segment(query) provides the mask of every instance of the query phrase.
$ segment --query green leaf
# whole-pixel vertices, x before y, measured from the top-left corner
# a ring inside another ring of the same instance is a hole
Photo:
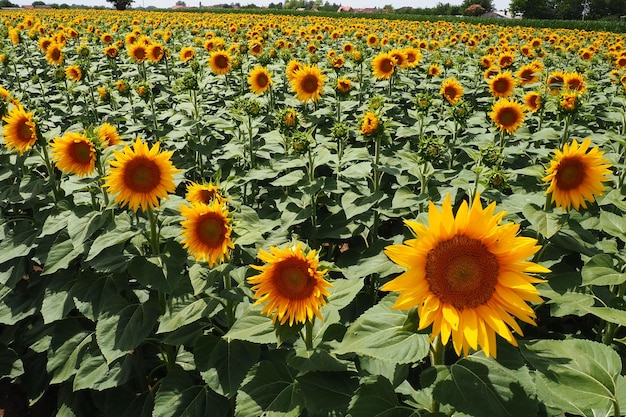
[[[128,230],[130,226],[125,225],[125,227],[117,228],[113,229],[97,237],[91,246],[88,254],[85,260],[90,261],[103,251],[112,246],[126,242],[139,233],[137,230]]]
[[[85,247],[81,246],[76,248],[71,240],[67,239],[60,242],[56,242],[50,247],[44,260],[42,260],[44,270],[40,275],[46,275],[51,274],[60,270],[67,269],[72,261],[73,261],[83,253]]]
[[[626,242],[626,223],[624,219],[623,215],[618,215],[601,209],[600,214],[600,224],[602,231],[620,239],[621,240]]]
[[[128,265],[128,271],[132,277],[136,278],[139,282],[148,287],[167,293],[172,293],[178,283],[176,279],[169,281],[164,264],[160,257],[151,257],[135,256],[130,261]]]
[[[533,380],[521,357],[515,348],[505,345],[498,350],[498,359],[488,358],[480,352],[458,361],[450,366],[448,375],[445,371],[442,378],[438,378],[434,385],[433,397],[442,404],[449,404],[456,410],[475,417],[488,417],[499,416],[524,417],[537,415],[537,404]]]
[[[7,378],[13,379],[23,374],[24,374],[24,367],[22,361],[14,350],[6,346],[2,346],[0,350],[0,378],[9,377]]]
[[[429,354],[428,334],[418,334],[418,333],[404,329],[404,324],[407,318],[407,312],[391,309],[397,297],[396,293],[386,296],[377,304],[361,315],[348,329],[340,345],[335,352],[338,355],[353,353],[395,363],[415,363],[420,361]]]
[[[251,343],[237,340],[228,341],[208,336],[199,339],[195,345],[194,354],[196,365],[207,385],[216,392],[229,398],[234,397],[252,366],[258,362],[260,351],[260,346]]]
[[[71,213],[68,218],[68,229],[69,236],[73,244],[76,249],[82,247],[86,240],[105,224],[108,218],[107,213],[96,211],[89,211],[83,217],[79,216],[75,213]]]
[[[622,363],[618,354],[610,347],[588,340],[568,339],[570,340],[539,340],[520,343],[520,351],[524,357],[537,372],[537,393],[539,400],[550,406],[565,412],[592,417],[599,411],[607,412],[611,409],[616,398],[617,386],[617,378],[621,378]]]
[[[182,417],[227,417],[229,414],[229,401],[213,392],[204,385],[195,385],[189,375],[181,370],[175,370],[170,372],[163,379],[155,397],[153,413],[153,417],[169,417],[173,416]]]
[[[64,318],[74,307],[73,299],[69,293],[75,282],[72,275],[68,274],[64,276],[57,276],[49,282],[45,290],[45,295],[42,302],[41,312],[45,324]]]
[[[358,383],[356,378],[344,372],[310,372],[297,377],[304,399],[305,406],[309,416],[314,417],[340,416],[346,414],[349,403],[357,388]]]
[[[51,376],[50,384],[60,383],[67,380],[76,373],[79,356],[83,350],[93,339],[93,332],[82,331],[66,339],[56,350],[52,346],[48,353],[47,371]]]
[[[304,171],[300,170],[294,170],[284,175],[279,177],[270,184],[276,187],[288,187],[293,185],[299,182],[304,176]]]
[[[217,298],[208,298],[208,297],[197,299],[189,304],[186,297],[183,299],[179,298],[173,300],[169,303],[167,312],[159,318],[159,327],[156,333],[162,333],[171,332],[203,318],[210,318],[222,310],[220,302]]]
[[[235,339],[253,342],[261,344],[276,343],[277,341],[272,323],[272,319],[265,315],[260,313],[261,308],[251,307],[237,319],[231,328],[223,337],[228,341]]]
[[[594,256],[588,261],[586,262],[581,271],[582,279],[583,277],[582,285],[619,285],[626,281],[626,274],[615,271],[613,264],[613,259],[611,256],[604,254],[599,254]]]
[[[532,228],[546,238],[549,238],[556,234],[562,227],[559,216],[556,214],[551,212],[547,212],[540,207],[534,204],[528,204],[522,209],[522,213],[531,224]]]
[[[127,382],[134,370],[134,366],[126,364],[130,361],[130,355],[120,360],[115,361],[112,365],[108,365],[104,357],[95,344],[91,344],[82,357],[80,363],[73,380],[73,390],[91,389],[99,391],[121,386]]]
[[[354,278],[344,279],[337,279],[332,281],[333,286],[329,290],[330,294],[328,298],[328,305],[338,310],[340,310],[351,303],[362,288],[364,284],[364,280],[359,277]]]
[[[34,242],[37,235],[37,230],[28,230],[28,231],[20,233],[14,236],[7,236],[0,240],[0,264],[10,261],[14,263],[16,258],[27,256],[30,251],[34,246]]]
[[[112,296],[107,299],[102,307],[96,326],[96,338],[99,346],[109,365],[116,359],[125,355],[140,345],[155,329],[160,312],[158,302],[152,298],[143,303],[130,303],[120,296]]]
[[[357,390],[349,405],[347,417],[419,417],[419,414],[408,407],[404,406],[400,406],[397,396],[390,382],[385,378],[381,376],[374,376],[365,379]]]
[[[252,368],[245,382],[237,394],[235,413],[235,417],[257,417],[262,415],[269,417],[300,417],[303,401],[298,382],[294,380],[294,376],[283,363],[273,363],[269,361],[262,361]]]

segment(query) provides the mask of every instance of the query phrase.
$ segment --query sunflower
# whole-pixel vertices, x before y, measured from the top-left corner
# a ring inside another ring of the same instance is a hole
[[[339,93],[346,94],[350,91],[351,87],[351,83],[350,79],[346,78],[338,78],[336,88]]]
[[[379,127],[379,120],[377,115],[373,112],[369,111],[363,117],[361,121],[360,128],[360,133],[365,136],[370,136],[374,134],[378,131]]]
[[[194,58],[195,56],[195,51],[193,47],[184,47],[180,50],[179,57],[182,62],[187,62]]]
[[[439,64],[435,63],[431,63],[429,67],[427,72],[428,76],[434,77],[440,75],[441,71]]]
[[[488,80],[490,91],[493,97],[501,98],[504,97],[508,97],[512,95],[514,90],[515,84],[511,71],[505,71],[496,75]]]
[[[56,164],[57,168],[63,172],[77,175],[81,177],[91,174],[95,170],[96,155],[96,151],[93,143],[83,134],[76,132],[68,132],[62,137],[56,137],[51,145],[52,149],[52,159]]]
[[[231,235],[232,229],[230,225],[229,213],[227,208],[223,202],[214,199],[210,204],[206,204],[194,202],[191,206],[181,205],[179,209],[184,220],[180,223],[183,228],[182,233],[182,243],[189,253],[193,255],[197,261],[207,261],[210,267],[230,258],[229,249],[233,249],[234,245],[231,239]]]
[[[222,50],[218,50],[211,53],[209,59],[209,64],[213,73],[220,75],[227,74],[231,69],[231,55],[226,51]]]
[[[498,58],[498,62],[497,63],[499,67],[503,68],[507,68],[513,64],[514,59],[514,55],[510,53],[506,52],[501,54]]]
[[[524,95],[523,99],[525,105],[530,111],[535,112],[541,109],[543,105],[543,99],[540,93],[534,91],[530,91]]]
[[[463,87],[456,78],[452,77],[447,79],[443,81],[442,86],[440,92],[443,96],[450,104],[454,104],[460,100],[463,95]]]
[[[539,80],[538,72],[538,68],[532,63],[528,64],[524,64],[516,73],[516,75],[519,80],[520,84],[525,85],[535,83]]]
[[[37,139],[37,131],[36,126],[33,120],[33,112],[26,113],[22,105],[18,104],[9,111],[8,115],[1,119],[6,123],[3,131],[5,146],[10,150],[17,150],[21,155],[36,143]]]
[[[80,67],[76,65],[71,65],[66,68],[65,73],[67,78],[74,82],[77,82],[81,80],[82,76],[82,71]]]
[[[119,134],[115,126],[109,123],[105,122],[97,130],[97,135],[100,143],[106,146],[113,146],[121,143]]]
[[[62,46],[55,42],[51,42],[48,46],[46,53],[46,60],[52,65],[58,66],[62,64],[64,59],[64,54],[62,48]]]
[[[566,113],[571,113],[575,112],[578,108],[580,104],[578,94],[570,92],[564,92],[561,96],[559,103],[560,109]]]
[[[523,122],[525,117],[524,106],[520,103],[514,100],[510,100],[505,98],[500,98],[493,106],[492,110],[489,115],[499,129],[505,131],[510,134],[512,134],[520,127]]]
[[[271,83],[272,83],[271,78],[272,74],[268,71],[266,67],[256,65],[250,72],[247,79],[251,89],[255,94],[260,95],[264,92],[270,89]]]
[[[421,52],[417,48],[413,47],[408,47],[404,49],[404,52],[406,56],[406,64],[408,68],[414,68],[418,66],[422,58]]]
[[[110,45],[103,50],[103,53],[108,56],[106,57],[112,58],[116,58],[118,54],[118,49],[116,46],[112,45]]]
[[[195,182],[192,182],[187,186],[186,191],[185,199],[191,203],[196,203],[209,204],[215,200],[222,202],[228,200],[222,196],[219,191],[219,188],[211,182],[208,184],[199,184]]]
[[[148,58],[147,46],[141,42],[137,42],[128,46],[128,55],[135,61],[139,63],[146,61]]]
[[[46,52],[49,46],[52,44],[53,40],[52,38],[47,37],[43,37],[39,39],[38,44],[40,48],[43,52]]]
[[[263,313],[273,317],[273,322],[286,323],[290,326],[301,323],[312,322],[315,316],[322,320],[320,309],[326,303],[326,299],[330,294],[328,290],[332,285],[323,278],[328,270],[319,270],[319,260],[315,250],[310,250],[307,254],[302,248],[303,244],[300,242],[295,245],[281,247],[270,247],[270,252],[260,250],[258,258],[266,264],[262,266],[251,265],[252,268],[262,272],[247,279],[252,286],[256,305],[265,304],[262,310]]]
[[[101,42],[107,45],[111,44],[114,40],[113,36],[110,33],[106,32],[108,33],[103,33],[100,38]]]
[[[586,89],[585,82],[583,75],[577,72],[571,73],[565,73],[563,78],[563,82],[566,89],[572,92],[580,94],[584,93]]]
[[[379,80],[388,79],[393,75],[396,64],[396,61],[394,57],[391,53],[387,52],[381,52],[373,58],[371,63],[373,75]]]
[[[542,266],[525,260],[540,249],[535,238],[516,236],[520,226],[514,223],[499,225],[506,212],[494,214],[495,202],[483,208],[478,194],[470,207],[464,200],[454,217],[449,194],[447,195],[440,211],[433,203],[429,203],[428,226],[414,221],[404,221],[416,237],[401,244],[386,246],[385,253],[392,261],[407,269],[403,274],[382,286],[381,290],[401,292],[393,308],[400,309],[410,309],[416,306],[419,317],[418,331],[432,325],[431,338],[439,337],[445,346],[451,338],[456,353],[468,355],[470,348],[476,350],[480,346],[486,356],[496,356],[496,333],[513,345],[518,345],[510,329],[522,335],[522,331],[515,318],[535,326],[535,312],[526,302],[542,302],[534,284],[543,281],[527,274],[551,272]]]
[[[548,76],[547,83],[547,88],[552,95],[557,95],[561,93],[561,90],[564,84],[564,75],[563,71],[558,70],[553,72]]]
[[[286,68],[285,73],[289,81],[293,81],[296,72],[303,67],[304,64],[294,59],[291,59],[287,64]]]
[[[296,98],[306,103],[308,101],[318,101],[323,90],[325,79],[325,77],[320,69],[315,65],[305,65],[295,72],[291,81],[291,88],[296,94]]]
[[[408,59],[406,53],[404,49],[393,49],[388,53],[394,58],[395,62],[395,65],[400,68],[404,69],[408,67]]]
[[[162,58],[163,58],[165,54],[165,50],[163,45],[159,42],[155,42],[150,44],[147,48],[147,56],[150,61],[156,63],[160,62]]]
[[[602,195],[604,191],[604,183],[611,180],[606,176],[611,173],[610,169],[611,165],[597,146],[589,151],[591,139],[587,138],[579,146],[575,139],[571,144],[564,144],[563,151],[555,150],[555,157],[550,163],[550,167],[546,169],[546,175],[542,180],[551,183],[545,194],[551,194],[551,202],[555,202],[558,207],[568,211],[572,207],[577,210],[581,207],[586,209],[586,202],[594,202],[594,195]]]
[[[366,39],[367,45],[371,47],[373,47],[377,45],[379,41],[378,36],[375,34],[369,34]]]
[[[131,208],[136,212],[140,207],[144,211],[158,207],[160,198],[167,198],[168,194],[174,191],[176,187],[173,176],[180,171],[174,167],[170,159],[174,152],[168,151],[160,152],[158,142],[150,148],[138,136],[132,150],[127,144],[122,151],[113,150],[116,159],[110,162],[111,168],[109,175],[104,178],[106,187],[110,193],[117,194],[115,201]]]

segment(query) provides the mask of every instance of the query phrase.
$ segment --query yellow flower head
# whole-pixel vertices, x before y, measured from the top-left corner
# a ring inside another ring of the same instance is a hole
[[[74,174],[80,177],[92,174],[95,169],[96,155],[94,144],[83,134],[76,132],[68,132],[62,137],[56,137],[51,145],[52,149],[52,159],[56,164],[57,168],[63,172]]]
[[[447,195],[440,210],[430,201],[428,216],[428,226],[414,221],[405,222],[415,235],[414,239],[407,240],[402,244],[387,246],[384,251],[390,259],[407,270],[380,289],[400,293],[393,308],[400,309],[410,309],[416,307],[419,317],[418,331],[432,326],[431,340],[439,336],[444,346],[451,340],[457,354],[468,356],[470,349],[477,350],[480,346],[486,356],[496,356],[496,333],[513,345],[518,345],[511,329],[521,335],[522,331],[515,318],[534,325],[535,312],[526,302],[542,302],[534,283],[543,282],[527,273],[546,273],[550,270],[526,260],[540,249],[535,238],[517,236],[519,225],[512,223],[500,225],[505,212],[495,213],[495,202],[483,208],[478,194],[470,207],[464,200],[454,216],[449,194]]]
[[[27,113],[20,103],[13,107],[6,116],[1,119],[5,122],[4,129],[4,138],[5,146],[10,150],[17,150],[21,155],[35,144],[37,140],[37,131],[36,126],[33,120],[33,112]]]

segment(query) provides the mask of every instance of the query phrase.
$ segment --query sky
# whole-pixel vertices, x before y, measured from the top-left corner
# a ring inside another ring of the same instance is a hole
[[[327,0],[332,4],[340,4],[354,8],[377,7],[381,8],[389,3],[395,8],[407,7],[422,8],[430,8],[435,6],[439,3],[455,5],[461,5],[463,0]],[[272,1],[276,3],[281,0],[184,0],[188,6],[198,6],[200,2],[205,6],[228,3],[240,3],[241,5],[252,4],[259,6],[266,6]],[[89,6],[102,6],[111,7],[111,3],[108,3],[104,0],[42,0],[46,3],[50,4],[54,3],[59,4],[79,4]],[[153,6],[159,8],[169,8],[176,4],[176,0],[135,0],[131,7],[146,7]],[[493,0],[493,4],[496,10],[500,10],[508,8],[511,0]],[[33,0],[11,0],[13,4],[24,5],[31,4]]]

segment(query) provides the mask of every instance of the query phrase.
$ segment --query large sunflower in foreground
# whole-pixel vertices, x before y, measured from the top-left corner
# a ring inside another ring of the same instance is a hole
[[[330,295],[328,288],[333,286],[323,278],[328,270],[319,270],[319,260],[315,250],[310,250],[307,254],[302,248],[302,243],[300,242],[295,245],[287,245],[283,247],[270,247],[270,252],[261,250],[258,256],[261,261],[266,262],[264,266],[250,265],[262,273],[248,278],[248,282],[253,285],[255,305],[266,303],[261,312],[273,317],[273,322],[286,323],[290,325],[301,323],[312,322],[315,316],[323,320],[319,309],[326,304],[326,297]]]
[[[325,78],[320,68],[315,65],[308,65],[304,64],[300,69],[296,70],[291,81],[291,88],[296,94],[296,98],[303,102],[314,101],[319,101],[324,86]]]
[[[510,100],[505,98],[500,98],[493,106],[492,110],[489,114],[494,123],[501,131],[505,131],[510,134],[513,134],[522,124],[525,118],[525,109],[522,104],[514,100]]]
[[[488,81],[489,86],[492,96],[497,98],[508,97],[512,95],[514,91],[515,84],[515,80],[513,79],[511,71],[504,71],[499,73],[490,79]]]
[[[6,147],[10,150],[17,150],[21,155],[36,143],[37,139],[37,133],[36,126],[33,120],[33,112],[27,113],[20,103],[11,109],[8,114],[2,119],[5,123],[4,128],[4,140]]]
[[[441,211],[430,201],[428,226],[412,221],[405,221],[416,237],[401,244],[387,246],[384,251],[390,259],[408,270],[383,286],[381,290],[401,292],[393,308],[400,309],[410,309],[416,307],[419,317],[418,331],[432,325],[431,338],[439,337],[445,346],[451,338],[456,353],[468,355],[470,348],[476,350],[480,346],[486,356],[496,356],[496,333],[513,345],[518,345],[511,329],[522,336],[522,331],[515,318],[534,325],[535,313],[526,302],[541,302],[538,291],[533,284],[543,281],[527,274],[551,272],[542,266],[525,260],[540,249],[535,238],[517,236],[519,225],[512,223],[499,225],[506,212],[494,214],[495,202],[483,208],[478,194],[470,207],[464,200],[454,217],[449,194],[445,199]]]
[[[119,202],[123,206],[127,205],[136,212],[140,207],[144,211],[158,207],[160,203],[158,199],[165,198],[175,190],[174,176],[179,170],[175,168],[170,159],[174,152],[168,151],[160,152],[159,143],[154,144],[151,148],[138,137],[133,145],[132,149],[126,145],[123,151],[113,150],[115,157],[110,163],[111,167],[109,175],[104,178],[106,187],[110,193],[117,194],[114,202]]]
[[[180,212],[184,220],[180,222],[183,228],[182,235],[182,242],[185,248],[195,257],[196,261],[207,261],[210,268],[230,257],[229,250],[235,248],[231,238],[232,229],[230,225],[230,220],[228,216],[228,209],[222,201],[215,199],[209,204],[193,202],[191,206],[183,205],[180,206]]]
[[[373,75],[379,80],[388,79],[393,75],[396,64],[396,60],[393,54],[389,52],[381,52],[373,58],[371,63]]]
[[[558,207],[568,210],[572,207],[578,210],[581,206],[586,209],[586,203],[595,201],[594,195],[602,195],[604,191],[604,183],[611,180],[606,176],[611,173],[610,169],[611,165],[597,146],[590,150],[591,139],[587,138],[579,145],[576,140],[564,145],[563,151],[555,150],[555,157],[551,162],[542,181],[551,182],[545,194],[551,194],[551,201],[556,203]]]
[[[270,89],[271,83],[271,72],[268,71],[267,68],[259,65],[256,65],[249,73],[248,78],[248,82],[250,86],[251,91],[258,95]]]
[[[447,79],[443,81],[440,93],[450,104],[454,104],[462,98],[463,94],[463,87],[456,78],[452,77]]]
[[[56,164],[57,168],[63,172],[77,175],[80,177],[89,175],[95,170],[96,152],[94,144],[83,134],[76,132],[68,132],[62,137],[56,137],[51,145],[52,149],[52,159]]]

